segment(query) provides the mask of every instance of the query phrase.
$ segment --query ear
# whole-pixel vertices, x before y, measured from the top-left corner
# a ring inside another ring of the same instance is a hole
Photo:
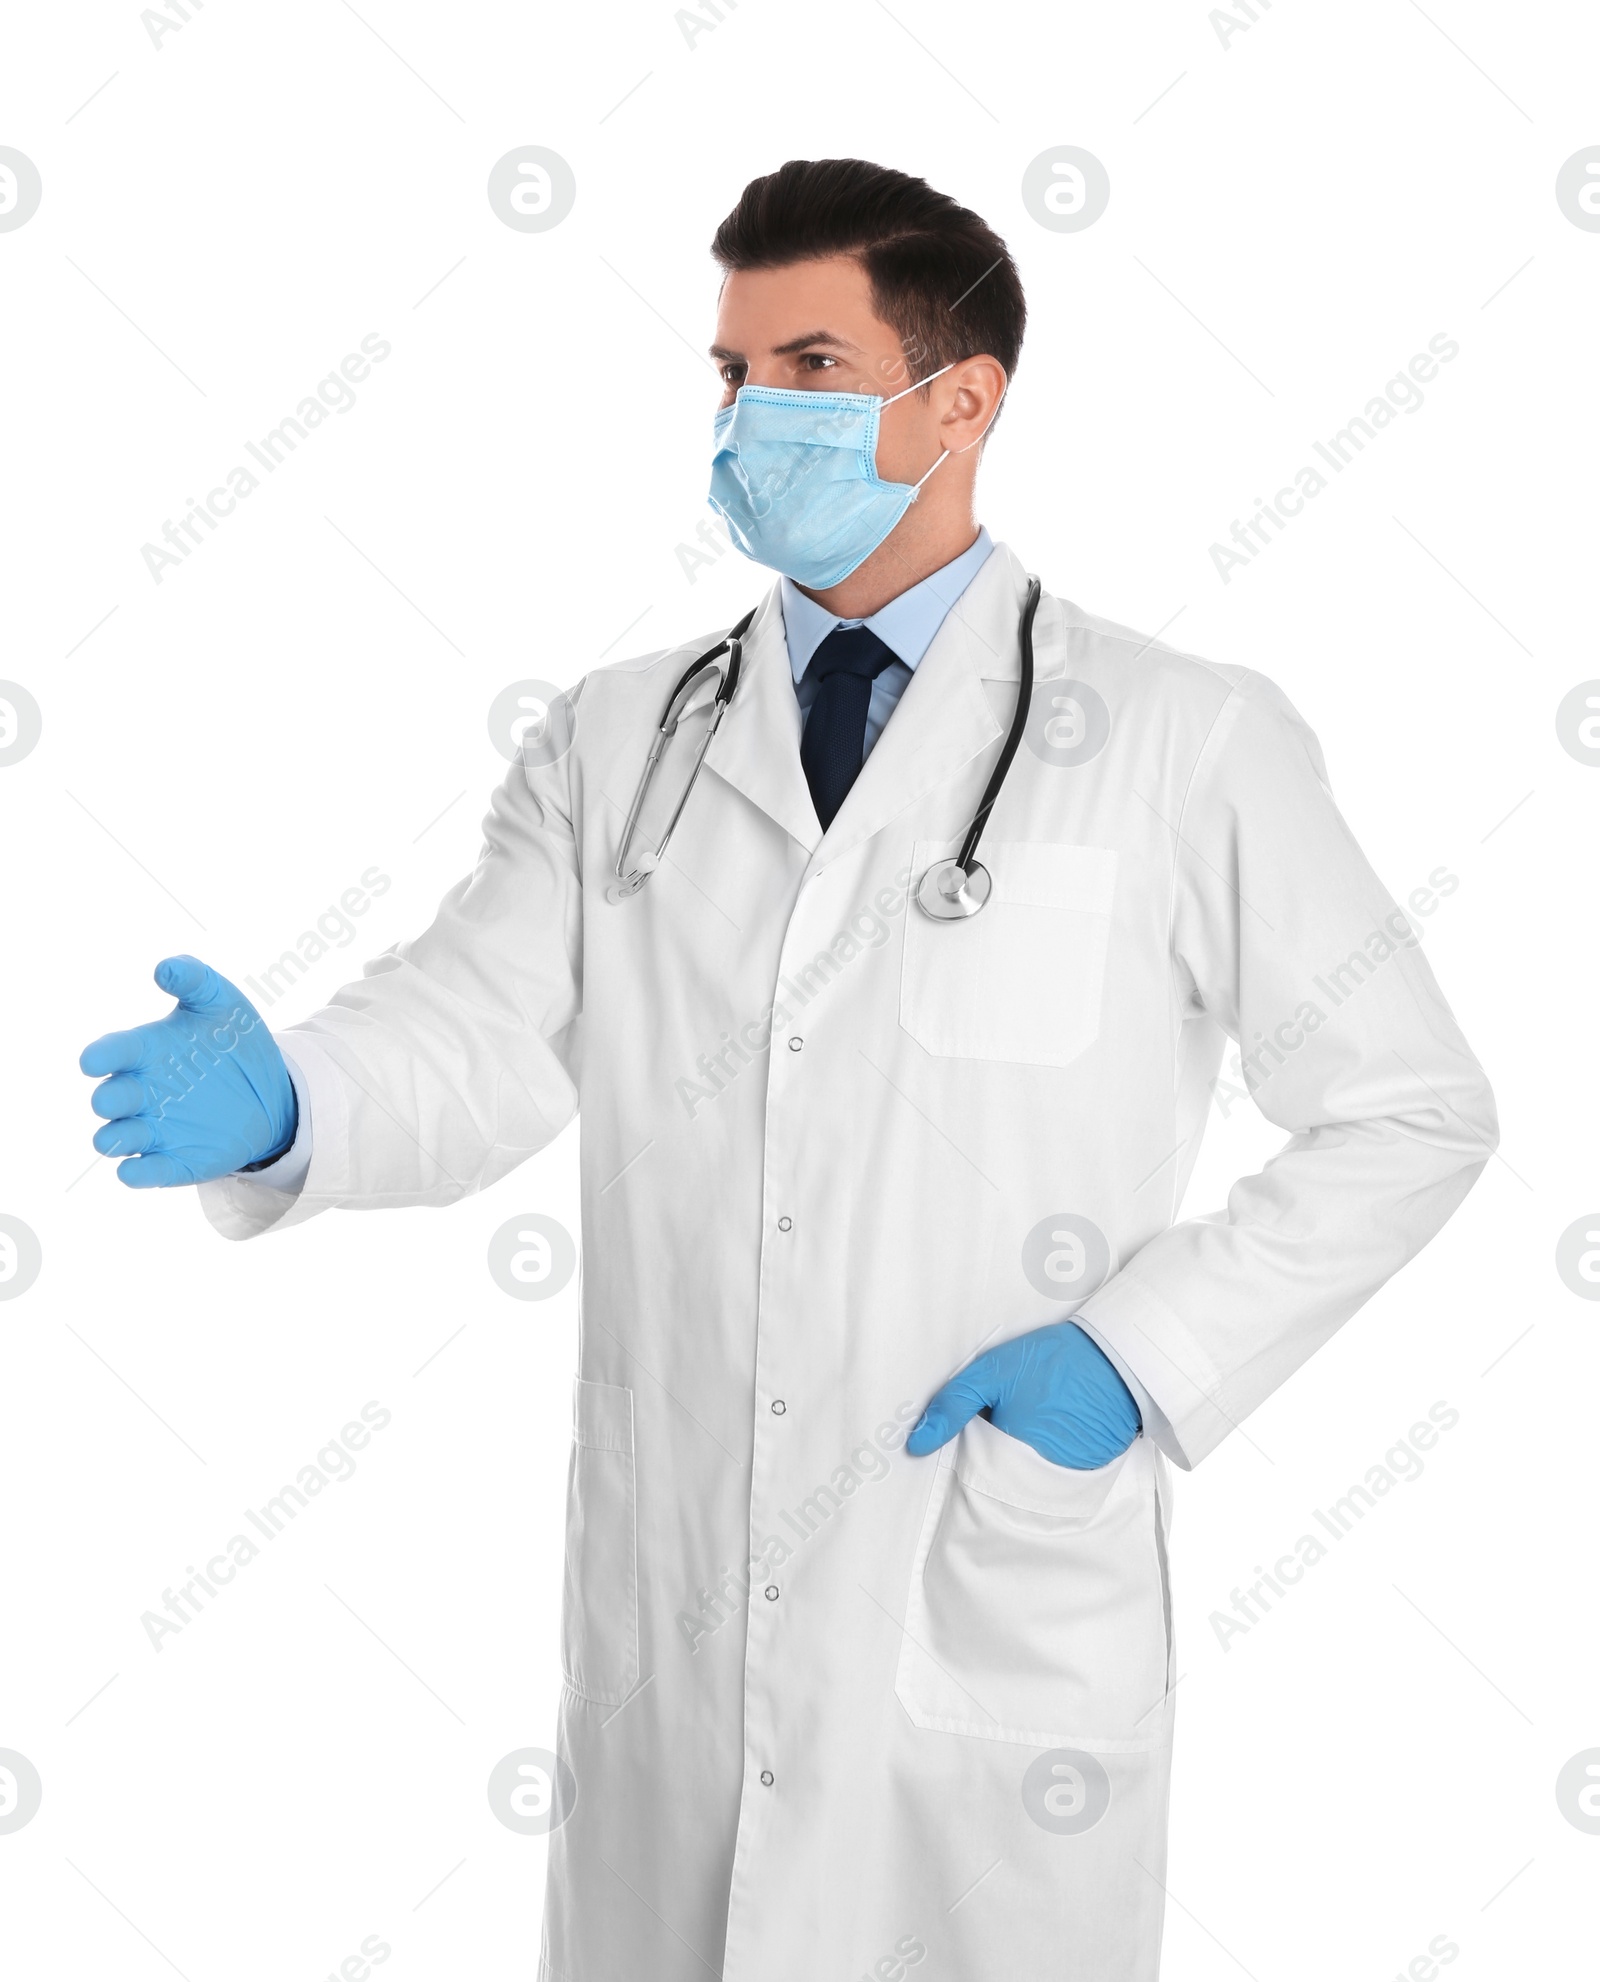
[[[985,353],[963,360],[947,374],[950,389],[947,409],[941,419],[941,441],[949,451],[959,454],[982,440],[997,414],[1008,384],[1007,374],[997,359]]]

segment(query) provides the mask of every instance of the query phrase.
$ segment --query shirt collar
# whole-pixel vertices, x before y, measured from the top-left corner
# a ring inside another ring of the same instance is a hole
[[[868,626],[913,673],[950,610],[989,557],[994,544],[986,528],[981,527],[975,541],[965,552],[905,591],[867,619],[845,619],[830,613],[785,576],[781,580],[781,607],[793,679],[798,686],[812,658],[825,637],[838,626]]]

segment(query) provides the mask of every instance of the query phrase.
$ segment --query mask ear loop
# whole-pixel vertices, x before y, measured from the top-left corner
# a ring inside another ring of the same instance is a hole
[[[903,390],[882,400],[880,414],[883,407],[890,405],[920,389],[962,361],[951,361],[945,366]]]
[[[922,487],[940,465],[953,453],[963,453],[981,443],[997,418],[1005,396],[1003,392],[1001,402],[996,406],[994,415],[982,433],[960,450],[941,449],[939,456],[926,472],[912,486],[911,500],[915,501]],[[962,361],[951,362],[915,385],[882,401],[880,408],[880,426],[882,408],[918,390]],[[1005,390],[1009,391],[1009,379]]]
[[[950,458],[951,450],[941,448],[939,455],[927,471],[912,486],[911,501],[915,502],[919,496],[921,488],[944,461]]]

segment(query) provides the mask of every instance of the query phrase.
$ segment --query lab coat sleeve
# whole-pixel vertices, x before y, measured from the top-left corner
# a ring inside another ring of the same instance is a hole
[[[1165,1416],[1169,1456],[1191,1467],[1271,1393],[1443,1226],[1493,1152],[1499,1135],[1491,1092],[1418,947],[1422,918],[1399,911],[1363,856],[1331,797],[1317,740],[1279,691],[1263,677],[1245,673],[1227,697],[1194,766],[1175,829],[1171,946],[1182,1023],[1180,1055],[1217,1026],[1241,1046],[1240,1084],[1289,1140],[1263,1170],[1234,1184],[1226,1208],[1173,1225],[1147,1243],[1083,1305],[1082,1317],[1143,1381]]]
[[[301,1137],[284,1158],[284,1189],[271,1172],[232,1175],[200,1186],[201,1205],[214,1227],[231,1239],[289,1227],[331,1206],[358,1208],[447,1204],[489,1185],[551,1141],[577,1110],[572,1061],[581,997],[580,865],[571,820],[570,753],[552,765],[515,764],[492,800],[478,864],[445,898],[430,929],[367,964],[362,979],[338,992],[328,1006],[281,1034],[310,1136],[310,1163],[296,1189],[291,1174]]]

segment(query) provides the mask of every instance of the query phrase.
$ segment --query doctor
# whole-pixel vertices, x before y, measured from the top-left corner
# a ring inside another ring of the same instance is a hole
[[[276,1042],[236,987],[187,957],[157,967],[175,1012],[87,1048],[100,1148],[131,1186],[197,1183],[208,1218],[232,1239],[285,1229],[323,1209],[445,1204],[494,1183],[579,1116],[585,1279],[570,1481],[559,1747],[577,1782],[574,1807],[550,1841],[546,1982],[773,1982],[1058,1974],[1146,1982],[1158,1967],[1172,1717],[1168,1466],[1200,1461],[1443,1225],[1495,1146],[1492,1097],[1416,942],[1335,808],[1315,737],[1270,680],[1175,652],[1048,595],[974,517],[976,466],[1019,358],[1024,298],[1006,247],[975,215],[901,172],[836,160],[792,163],[749,185],[713,243],[721,271],[711,497],[740,549],[782,575],[739,628],[589,674],[493,797],[481,857],[432,924]],[[1218,1212],[1175,1222],[1229,1040],[1244,1084],[1287,1142]],[[640,775],[680,678],[707,652],[647,790]],[[672,817],[705,737],[704,772]]]

